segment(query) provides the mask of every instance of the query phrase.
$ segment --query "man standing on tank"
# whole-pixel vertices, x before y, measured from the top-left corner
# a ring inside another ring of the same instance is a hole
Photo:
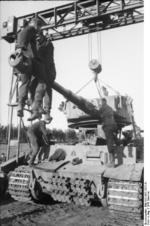
[[[44,159],[48,159],[50,146],[50,137],[48,132],[46,128],[46,122],[43,120],[33,123],[28,129],[27,134],[28,135],[31,146],[30,158],[28,164],[29,162],[29,166],[33,166],[35,158],[39,153],[39,159],[37,160],[41,160],[41,155],[44,154]]]
[[[114,118],[114,112],[112,108],[107,104],[107,100],[104,98],[102,98],[102,105],[99,111],[102,123],[102,127],[104,131],[109,154],[109,161],[110,161],[108,165],[106,166],[110,167],[114,167],[115,165],[114,151],[115,141],[115,137],[117,129],[117,125]]]

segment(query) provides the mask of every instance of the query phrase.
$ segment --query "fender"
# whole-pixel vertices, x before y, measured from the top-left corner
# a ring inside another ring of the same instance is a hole
[[[134,181],[136,182],[141,181],[143,173],[144,165],[143,163],[134,163],[136,164],[126,165],[122,165],[115,168],[107,168],[104,172],[104,176],[105,178],[109,178],[118,180],[129,181]]]

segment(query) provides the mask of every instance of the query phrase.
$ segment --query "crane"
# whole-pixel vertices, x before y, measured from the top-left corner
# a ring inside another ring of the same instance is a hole
[[[43,19],[46,25],[41,28],[48,36],[50,36],[52,41],[73,37],[90,33],[95,32],[126,26],[142,22],[144,21],[144,0],[84,0],[80,0],[78,1],[72,2],[65,5],[59,6],[41,11],[34,13],[25,15],[18,17],[10,17],[7,21],[3,22],[2,27],[2,38],[10,43],[14,42],[16,35],[17,31],[29,20],[36,15],[42,19]]]
[[[8,18],[8,20],[3,22],[1,31],[1,38],[5,40],[9,43],[15,42],[16,36],[18,31],[32,18],[36,16],[41,18],[46,24],[41,28],[46,36],[51,38],[52,41],[54,41],[73,37],[110,29],[117,28],[143,22],[144,20],[144,0],[82,0],[77,0],[79,1],[74,1],[67,4],[48,9],[25,15],[18,17],[12,16]],[[12,80],[14,83],[11,88],[9,105],[11,108],[9,135],[8,137],[10,138],[10,134],[13,114],[13,109],[14,105],[10,105],[17,86],[17,81]],[[20,131],[21,121],[20,120],[18,130],[18,141],[20,136]],[[8,150],[7,159],[9,159],[9,146],[10,144],[8,140]],[[18,143],[18,152],[17,156],[19,156],[19,140]]]

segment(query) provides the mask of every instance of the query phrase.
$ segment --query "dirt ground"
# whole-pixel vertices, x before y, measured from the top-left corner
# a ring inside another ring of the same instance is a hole
[[[35,202],[27,203],[19,202],[15,201],[8,197],[5,197],[0,203],[0,220],[1,218],[0,225],[3,226],[142,226],[144,221],[120,213],[112,212],[102,207],[98,207],[92,206],[90,207],[76,206],[72,204],[60,203],[49,203],[47,197],[43,204],[33,203]]]

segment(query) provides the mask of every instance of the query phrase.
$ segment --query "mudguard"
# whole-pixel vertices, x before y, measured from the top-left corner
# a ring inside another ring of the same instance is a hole
[[[141,181],[142,176],[144,167],[144,164],[142,163],[134,163],[136,164],[127,165],[123,165],[119,166],[116,168],[106,168],[105,172],[104,173],[104,177],[107,178],[119,180],[126,181],[134,181],[136,182]]]
[[[65,165],[69,163],[70,161],[63,160],[58,162],[52,162],[54,161],[50,162],[44,162],[40,164],[39,164],[36,166],[34,166],[34,170],[41,170],[45,172],[56,172]]]
[[[7,174],[8,173],[11,171],[12,171],[17,167],[19,166],[17,165],[22,165],[25,161],[25,154],[23,153],[21,153],[18,159],[18,164],[16,161],[16,157],[13,158],[8,160],[5,162],[3,162],[0,166],[0,171],[1,171]]]

